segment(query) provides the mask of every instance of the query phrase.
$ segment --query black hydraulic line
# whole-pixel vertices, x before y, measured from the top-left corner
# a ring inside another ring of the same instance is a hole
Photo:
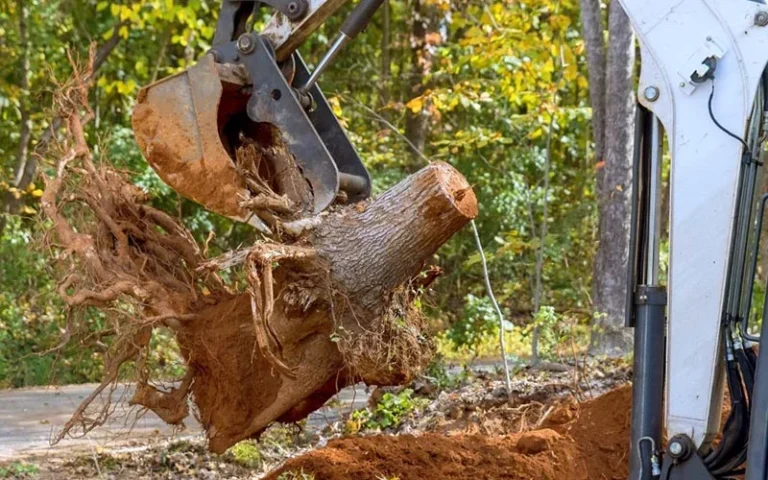
[[[729,325],[723,325],[724,345],[727,358],[726,366],[727,384],[731,401],[731,410],[725,424],[721,441],[713,451],[705,457],[704,461],[707,467],[714,473],[718,471],[724,473],[723,467],[727,466],[734,457],[738,455],[740,449],[746,443],[748,424],[748,415],[746,411],[745,397],[742,385],[742,380],[739,370],[739,365],[733,353],[728,331]]]
[[[752,297],[750,291],[754,282],[754,271],[751,270],[752,262],[748,262],[748,258],[752,251],[749,247],[750,243],[754,243],[754,231],[750,228],[753,224],[753,218],[755,199],[755,188],[757,180],[757,175],[759,171],[758,165],[754,161],[750,161],[746,175],[745,195],[743,205],[744,236],[743,241],[743,248],[741,261],[742,269],[741,288],[740,290],[738,318],[742,318],[749,313],[748,308],[747,299]]]
[[[747,400],[749,399],[754,387],[754,367],[744,348],[737,348],[734,353],[738,362],[743,382]]]
[[[743,408],[744,414],[744,420],[741,429],[733,443],[739,446],[732,458],[721,467],[713,471],[713,474],[717,476],[730,476],[734,474],[733,472],[743,465],[747,457],[747,453],[749,433],[749,423],[750,409],[749,400],[754,384],[754,366],[751,359],[747,354],[746,350],[737,346],[734,350],[734,355],[738,364],[745,394],[745,399]]]
[[[754,379],[756,374],[757,360],[757,354],[754,347],[745,347],[745,354],[749,359],[752,366],[752,374]]]
[[[733,274],[731,287],[732,287],[728,310],[734,319],[740,317],[742,305],[742,293],[744,289],[744,274],[747,252],[747,244],[749,236],[749,228],[751,213],[751,208],[756,171],[752,162],[747,165],[742,162],[739,189],[739,202],[737,206],[737,223],[736,242],[731,274]],[[745,156],[750,154],[745,152]]]
[[[759,251],[755,248],[759,244],[760,230],[755,229],[754,213],[757,202],[756,187],[758,179],[762,172],[762,166],[759,160],[760,132],[762,126],[763,114],[762,106],[756,102],[749,124],[747,138],[749,149],[744,152],[744,162],[748,162],[745,198],[743,203],[745,228],[744,248],[742,260],[744,269],[741,281],[742,287],[737,321],[743,325],[743,319],[749,317],[751,309],[752,293],[754,286],[757,259]],[[757,100],[764,99],[764,90],[758,90]]]
[[[713,107],[713,102],[715,91],[715,82],[713,77],[712,79],[712,87],[710,95],[708,101],[708,109],[709,115],[711,119],[719,129],[725,133],[729,136],[741,143],[746,151],[750,150],[749,146],[744,139],[729,130],[725,127],[719,122],[714,114]]]
[[[736,315],[739,306],[736,293],[737,289],[737,285],[741,279],[741,275],[739,275],[738,260],[741,256],[742,232],[742,203],[743,203],[746,178],[744,164],[742,163],[740,169],[738,182],[738,186],[736,192],[736,206],[734,214],[733,225],[729,250],[730,254],[728,262],[728,273],[726,277],[723,317],[723,322],[726,324],[732,322]]]
[[[727,361],[729,391],[732,397],[732,409],[726,422],[721,442],[715,450],[712,458],[705,459],[705,463],[713,475],[717,476],[725,473],[732,469],[731,463],[733,459],[739,455],[748,437],[748,415],[741,385],[741,381],[736,360]]]
[[[762,81],[764,92],[764,111],[768,111],[768,70],[766,70],[765,72],[764,70],[762,77]]]
[[[636,109],[632,171],[632,180],[630,226],[629,238],[630,240],[626,279],[627,283],[625,311],[625,327],[634,327],[635,322],[634,299],[635,286],[645,284],[645,255],[647,248],[645,244],[646,230],[647,208],[649,165],[650,150],[643,145],[644,139],[650,138],[650,128],[652,115],[646,108],[638,104]]]
[[[765,89],[759,88],[748,127],[747,138],[742,156],[746,170],[745,195],[742,202],[744,231],[742,258],[742,272],[739,310],[737,314],[737,321],[743,325],[743,319],[748,317],[751,312],[752,293],[754,286],[757,258],[759,252],[756,247],[759,243],[760,231],[755,228],[755,207],[757,203],[756,186],[762,172],[762,164],[760,160],[760,150],[761,144],[760,137],[764,114],[763,105],[765,98]]]

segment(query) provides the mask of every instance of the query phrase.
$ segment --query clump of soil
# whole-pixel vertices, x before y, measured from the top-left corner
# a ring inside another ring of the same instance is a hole
[[[375,480],[383,478],[398,478],[402,480],[486,479],[555,480],[622,479],[627,477],[630,418],[631,387],[624,386],[586,403],[572,403],[563,406],[549,416],[542,429],[505,436],[491,437],[476,435],[461,435],[447,436],[435,434],[388,436],[373,436],[333,440],[325,447],[289,461],[282,467],[268,476],[267,480],[275,480],[286,472],[302,472],[314,475],[315,480]]]

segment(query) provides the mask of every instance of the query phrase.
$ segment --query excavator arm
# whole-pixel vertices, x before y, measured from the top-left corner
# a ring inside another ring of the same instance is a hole
[[[642,64],[638,94],[639,107],[634,168],[632,236],[629,266],[629,325],[635,328],[631,479],[686,479],[728,478],[743,469],[750,448],[747,479],[765,479],[768,372],[756,366],[768,361],[768,349],[761,352],[759,361],[746,325],[751,311],[752,290],[762,214],[756,188],[762,167],[766,111],[766,64],[768,60],[768,10],[765,5],[745,0],[620,0],[640,42]],[[658,272],[660,236],[659,219],[663,215],[670,215],[668,279],[663,286]],[[661,211],[660,191],[663,136],[665,131],[670,155],[670,212]],[[731,411],[719,442],[712,442],[720,428],[724,385],[728,386]],[[670,441],[662,452],[662,430]]]

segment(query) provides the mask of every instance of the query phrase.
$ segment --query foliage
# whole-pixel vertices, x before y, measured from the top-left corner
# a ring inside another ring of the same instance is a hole
[[[419,397],[413,397],[413,389],[405,389],[397,393],[386,392],[376,406],[372,409],[364,409],[358,410],[352,413],[347,421],[346,427],[347,433],[355,433],[363,429],[374,430],[383,430],[396,427],[417,409],[422,408],[428,403],[427,399]]]
[[[498,318],[490,299],[487,297],[478,297],[472,294],[468,294],[465,298],[464,309],[464,316],[463,321],[456,322],[447,331],[447,338],[451,341],[458,347],[466,346],[472,349],[484,338],[490,334],[497,333],[499,329],[498,322]]]
[[[428,366],[422,376],[426,380],[440,391],[456,389],[460,385],[464,383],[470,378],[471,374],[468,368],[464,367],[458,375],[452,375],[449,370],[442,355],[438,354]]]
[[[539,351],[542,358],[552,357],[555,353],[555,349],[563,342],[565,330],[562,319],[556,312],[553,306],[541,306],[534,319],[533,323],[526,328],[532,332],[534,328],[537,328],[539,333]]]
[[[238,443],[229,449],[229,453],[231,453],[234,458],[235,462],[245,467],[252,468],[259,466],[262,462],[261,453],[259,446],[255,441],[247,440]]]
[[[0,291],[0,387],[18,387],[33,384],[47,384],[53,381],[52,372],[58,371],[57,380],[63,383],[78,383],[98,377],[101,372],[101,361],[92,351],[81,351],[74,345],[68,346],[56,354],[40,355],[58,344],[59,337],[66,327],[67,320],[62,303],[58,297],[48,269],[48,260],[43,253],[32,248],[34,240],[30,231],[23,228],[21,219],[15,217],[0,238],[0,283],[2,287]],[[94,328],[101,327],[100,318],[94,314],[84,325],[93,324]]]

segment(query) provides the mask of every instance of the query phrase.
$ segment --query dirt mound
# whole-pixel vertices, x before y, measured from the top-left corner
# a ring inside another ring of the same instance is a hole
[[[543,429],[514,435],[491,437],[476,435],[445,436],[436,434],[389,436],[373,436],[333,440],[325,447],[292,460],[268,476],[267,480],[275,480],[287,472],[313,474],[315,480],[377,480],[383,478],[397,478],[401,480],[490,479],[550,480],[624,479],[628,476],[627,463],[629,436],[629,415],[631,399],[631,387],[624,386],[586,403],[565,405],[550,416]]]

